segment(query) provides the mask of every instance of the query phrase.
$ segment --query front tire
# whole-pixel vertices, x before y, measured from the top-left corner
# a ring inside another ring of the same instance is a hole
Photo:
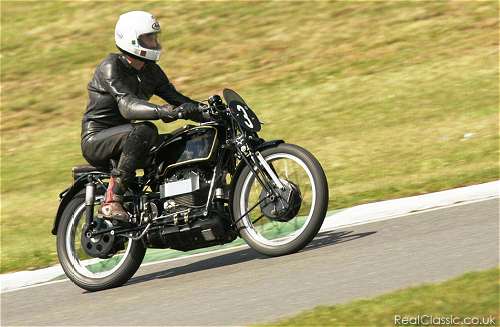
[[[145,254],[146,248],[141,241],[126,241],[124,253],[116,254],[109,259],[102,260],[98,259],[92,259],[84,254],[81,248],[79,248],[81,235],[82,225],[85,221],[85,192],[80,192],[70,201],[63,212],[57,233],[57,249],[58,257],[62,267],[68,278],[81,288],[90,291],[97,291],[117,287],[127,282],[135,273],[141,264]]]
[[[261,152],[266,161],[271,165],[282,182],[289,182],[300,189],[302,202],[300,210],[293,218],[289,218],[285,220],[273,219],[272,215],[266,213],[266,209],[258,206],[236,224],[241,236],[253,249],[267,256],[279,256],[294,253],[305,247],[317,234],[325,218],[328,205],[328,187],[325,173],[316,158],[308,151],[296,145],[288,144],[280,144],[275,147],[266,149]],[[262,188],[253,175],[250,169],[247,165],[241,172],[236,182],[233,195],[233,213],[234,219],[240,219],[262,196]]]

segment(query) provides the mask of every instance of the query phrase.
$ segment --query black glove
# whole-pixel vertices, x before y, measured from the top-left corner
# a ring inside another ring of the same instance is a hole
[[[163,122],[167,123],[172,122],[180,118],[183,118],[178,106],[177,108],[169,104],[165,104],[158,107],[158,113],[159,117]]]
[[[190,103],[185,103],[179,106],[178,108],[182,114],[183,118],[188,118],[192,116],[197,114],[199,111],[198,107],[199,107],[197,103],[192,103],[188,102]]]
[[[209,116],[210,115],[204,114],[203,109],[205,105],[201,103],[195,103],[189,102],[183,104],[176,108],[179,110],[182,119],[188,119],[197,122],[204,122],[209,121],[211,120]]]

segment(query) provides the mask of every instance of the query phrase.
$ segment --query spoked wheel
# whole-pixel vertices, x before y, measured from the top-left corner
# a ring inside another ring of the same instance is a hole
[[[138,269],[143,259],[146,249],[141,241],[131,241],[124,237],[117,237],[108,233],[93,237],[86,236],[85,193],[79,193],[69,203],[62,214],[57,234],[57,250],[60,263],[68,278],[80,287],[90,291],[96,291],[116,287],[121,285],[128,281]],[[97,230],[106,230],[112,225],[109,221],[94,218],[97,225]],[[96,212],[98,206],[94,205]]]
[[[264,150],[261,154],[282,183],[283,188],[276,191],[278,196],[269,197],[269,193],[253,174],[248,166],[243,169],[236,183],[233,198],[233,212],[235,219],[243,217],[237,224],[241,237],[253,248],[264,255],[275,256],[286,255],[300,250],[312,240],[319,230],[326,215],[328,202],[328,190],[327,181],[323,169],[313,155],[304,149],[295,145],[287,144],[281,144],[276,147]]]

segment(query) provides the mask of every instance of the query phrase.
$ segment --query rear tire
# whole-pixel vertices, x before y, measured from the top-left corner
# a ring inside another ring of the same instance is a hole
[[[272,160],[279,160],[279,158],[287,158],[297,162],[308,175],[314,196],[309,213],[302,227],[290,235],[289,240],[277,241],[260,236],[255,225],[250,221],[254,218],[244,218],[236,224],[241,236],[245,240],[248,245],[260,253],[269,256],[279,256],[294,253],[302,249],[315,237],[321,227],[327,212],[329,198],[327,180],[324,172],[321,166],[315,157],[308,151],[298,146],[290,144],[281,144],[272,148],[265,149],[261,153],[268,163]],[[233,200],[233,215],[235,219],[239,219],[251,206],[245,196],[249,196],[252,185],[250,167],[244,167],[235,184]],[[283,176],[278,176],[281,180]]]
[[[80,261],[74,259],[70,259],[74,254],[75,250],[67,245],[74,241],[67,239],[75,237],[78,241],[81,235],[71,235],[71,227],[75,225],[75,219],[85,219],[85,214],[81,215],[82,207],[85,208],[85,192],[79,192],[67,205],[61,217],[57,232],[57,249],[58,257],[62,267],[68,278],[81,288],[90,291],[98,291],[123,285],[133,276],[140,266],[145,255],[146,249],[141,240],[137,241],[128,241],[127,251],[124,253],[125,258],[119,262],[112,272],[107,275],[105,274],[92,276],[92,272],[86,273],[83,266],[79,266]],[[87,277],[81,272],[84,271]]]

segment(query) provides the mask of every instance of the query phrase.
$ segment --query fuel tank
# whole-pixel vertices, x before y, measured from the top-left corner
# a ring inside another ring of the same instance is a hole
[[[193,164],[198,164],[210,161],[214,159],[219,141],[218,131],[216,127],[212,126],[197,126],[195,127],[190,127],[174,133],[172,137],[167,139],[159,148],[156,152],[156,162],[159,163],[158,169],[159,176],[164,176],[169,170]]]

